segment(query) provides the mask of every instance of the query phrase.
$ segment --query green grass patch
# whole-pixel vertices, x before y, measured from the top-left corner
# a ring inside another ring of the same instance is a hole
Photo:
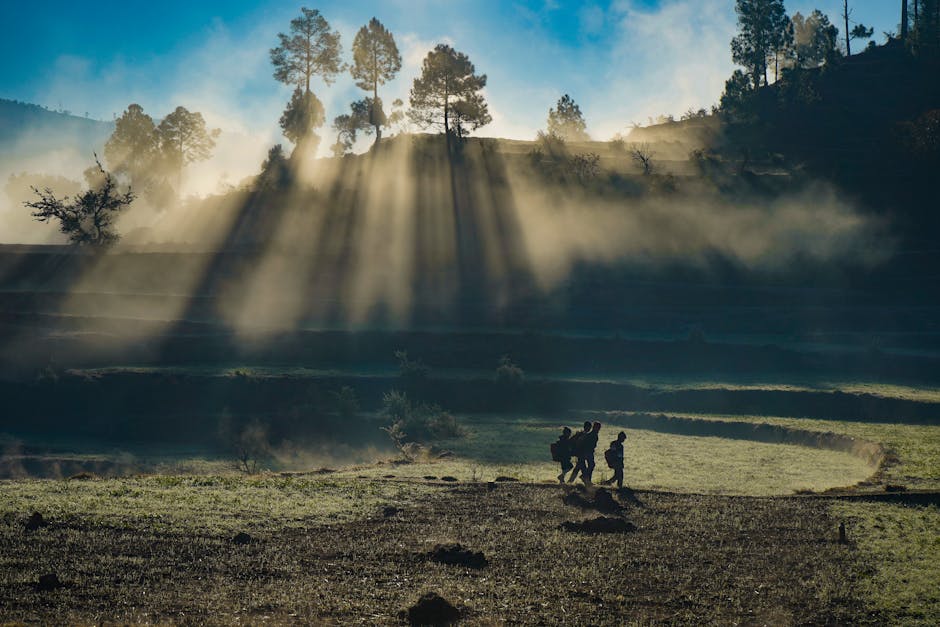
[[[846,453],[804,447],[708,437],[681,436],[625,428],[627,433],[625,471],[626,483],[632,488],[715,494],[766,495],[787,494],[806,489],[818,491],[855,484],[868,478],[874,470],[863,461]],[[556,438],[561,428],[535,418],[472,416],[458,419],[466,431],[465,437],[438,442],[439,446],[453,452],[455,457],[394,466],[387,465],[348,472],[372,477],[390,474],[398,478],[411,478],[452,476],[463,481],[473,480],[490,481],[501,475],[534,482],[554,481],[560,470],[557,464],[550,461],[549,444]],[[621,427],[608,425],[602,432],[596,456],[595,482],[612,475],[603,460],[603,450]]]
[[[145,520],[155,528],[189,529],[195,532],[220,533],[274,526],[278,528],[304,527],[327,522],[345,522],[370,515],[384,504],[401,505],[432,489],[418,484],[362,481],[341,478],[267,474],[254,476],[229,474],[197,476],[166,475],[90,480],[21,480],[0,482],[0,514],[21,514],[37,511],[54,520],[79,519],[87,524],[124,525],[133,520]]]
[[[886,468],[883,479],[886,483],[901,484],[920,489],[940,489],[940,427],[933,425],[915,425],[790,418],[763,416],[751,416],[672,413],[670,415],[706,420],[716,420],[753,423],[761,423],[805,430],[838,433],[882,444],[899,457],[899,463]],[[629,423],[628,417],[623,421]]]
[[[856,545],[862,565],[863,577],[859,583],[864,595],[875,608],[883,613],[889,624],[922,625],[940,625],[940,507],[911,507],[888,503],[839,502],[832,505],[833,516],[846,520],[848,537]]]

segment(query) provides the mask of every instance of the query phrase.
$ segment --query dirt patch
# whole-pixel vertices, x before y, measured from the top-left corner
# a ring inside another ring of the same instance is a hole
[[[244,532],[240,532],[231,539],[231,543],[237,545],[245,545],[249,544],[253,542],[253,538],[248,534]]]
[[[49,524],[39,512],[34,512],[29,518],[25,524],[25,529],[28,531],[34,531],[48,526]]]
[[[430,592],[425,594],[412,606],[407,610],[405,617],[411,625],[449,625],[457,622],[460,618],[460,611],[445,599],[436,593]]]
[[[595,489],[592,495],[589,491],[570,491],[561,498],[564,504],[582,509],[592,509],[603,513],[612,514],[620,514],[624,510],[623,505],[616,501],[609,491],[602,489]]]
[[[606,490],[599,489],[595,491],[593,502],[594,502],[594,508],[601,512],[611,514],[620,514],[623,510],[623,506],[615,500],[610,492]]]
[[[561,524],[560,528],[566,531],[572,532],[594,534],[623,534],[635,532],[637,529],[636,525],[622,518],[616,517],[598,517],[598,518],[582,521],[566,521]]]
[[[61,581],[56,573],[42,574],[38,579],[38,581],[33,584],[34,589],[39,592],[46,592],[56,590],[67,586]]]
[[[427,555],[428,559],[443,564],[461,566],[477,569],[485,568],[489,563],[483,552],[475,552],[464,546],[458,543],[438,544]]]

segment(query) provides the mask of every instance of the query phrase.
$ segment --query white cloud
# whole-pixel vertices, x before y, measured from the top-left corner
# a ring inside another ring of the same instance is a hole
[[[596,137],[607,137],[624,130],[632,121],[643,122],[649,117],[665,113],[679,114],[691,107],[708,107],[718,101],[726,79],[733,70],[729,46],[736,29],[736,20],[731,3],[721,0],[666,0],[658,7],[650,9],[632,0],[623,0],[611,8],[618,17],[618,42],[612,51],[609,68],[606,74],[607,89],[603,89],[603,100],[594,97],[588,111],[597,121],[593,126]]]

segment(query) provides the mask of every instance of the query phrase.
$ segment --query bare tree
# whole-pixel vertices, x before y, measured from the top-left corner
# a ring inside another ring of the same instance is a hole
[[[654,168],[653,159],[655,155],[648,144],[635,144],[630,152],[632,160],[640,166],[643,170],[643,174],[648,176],[652,173]]]
[[[60,222],[60,231],[69,237],[72,242],[79,245],[106,246],[117,241],[120,237],[113,229],[113,222],[117,214],[130,205],[135,199],[135,194],[129,189],[123,193],[118,192],[116,182],[110,173],[104,170],[96,153],[95,156],[97,171],[96,184],[86,191],[76,195],[72,200],[67,196],[60,199],[56,197],[50,188],[39,189],[33,186],[34,193],[39,196],[38,200],[24,202],[25,206],[34,210],[32,216],[43,223],[54,219]]]
[[[235,468],[247,474],[255,474],[259,471],[262,461],[270,455],[270,448],[267,427],[259,422],[255,421],[244,427],[232,443],[232,451],[235,458]]]

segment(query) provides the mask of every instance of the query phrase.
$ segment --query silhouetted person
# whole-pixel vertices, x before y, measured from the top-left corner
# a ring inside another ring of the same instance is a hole
[[[594,456],[598,440],[601,423],[599,422],[590,423],[586,421],[585,426],[586,428],[579,439],[577,449],[578,461],[572,476],[575,476],[580,469],[582,481],[588,486],[592,484],[592,477],[595,466]]]
[[[619,489],[623,487],[624,453],[624,448],[623,444],[626,438],[625,432],[621,431],[618,435],[616,439],[611,442],[609,447],[605,454],[605,458],[609,467],[615,471],[613,475],[609,480],[602,482],[606,485],[616,481]]]
[[[570,439],[572,456],[577,456],[578,460],[573,471],[568,480],[569,483],[574,482],[580,471],[583,477],[585,467],[582,463],[581,454],[582,442],[583,438],[589,434],[592,428],[592,423],[589,421],[585,421],[583,431],[577,433]]]
[[[563,428],[562,433],[554,444],[553,451],[553,460],[560,462],[561,468],[561,472],[558,476],[559,483],[563,483],[565,476],[573,467],[571,460],[573,454],[572,445],[572,430],[567,426]]]

